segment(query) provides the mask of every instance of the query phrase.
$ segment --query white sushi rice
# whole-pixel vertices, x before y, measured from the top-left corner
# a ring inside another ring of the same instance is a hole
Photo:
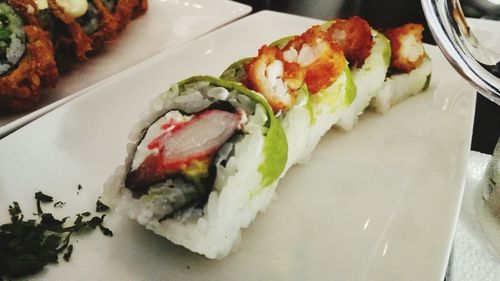
[[[432,63],[427,57],[419,67],[408,73],[396,74],[387,77],[381,88],[377,91],[376,95],[371,102],[370,108],[378,112],[383,113],[387,112],[391,107],[411,96],[422,92],[423,89],[426,85],[427,81],[430,77],[432,69]]]
[[[197,112],[207,107],[211,103],[206,97],[208,92],[219,97],[228,96],[220,89],[208,91],[208,82],[198,82],[198,85],[179,94],[176,86],[154,100],[151,105],[151,109],[137,125],[130,135],[131,144],[129,144],[126,164],[117,168],[113,176],[108,179],[104,186],[104,193],[102,199],[105,203],[115,207],[118,212],[136,220],[147,228],[177,244],[210,258],[222,258],[229,254],[234,245],[240,240],[241,229],[247,227],[259,211],[263,211],[273,196],[277,184],[260,189],[262,176],[257,169],[264,159],[263,153],[265,126],[268,117],[264,108],[259,103],[255,107],[255,112],[249,116],[244,128],[245,136],[238,142],[234,144],[233,156],[229,158],[225,167],[217,163],[217,174],[213,190],[209,195],[208,201],[202,210],[193,208],[171,218],[160,222],[151,203],[143,200],[133,198],[131,191],[124,186],[124,181],[130,164],[134,156],[135,146],[142,136],[142,130],[154,121],[162,113],[174,108],[189,113]]]
[[[365,108],[369,106],[371,99],[373,98],[384,81],[389,65],[389,58],[384,56],[390,56],[390,43],[383,35],[373,30],[372,29],[372,34],[374,37],[374,44],[369,55],[361,68],[352,69],[351,71],[356,88],[356,96],[351,105],[341,112],[340,121],[335,125],[345,130],[350,130],[357,122],[358,118],[363,112]]]
[[[285,116],[279,119],[285,132],[288,144],[288,157],[286,166],[282,174],[282,178],[290,167],[298,161],[305,154],[304,150],[308,145],[309,137],[312,126],[311,117],[311,112],[307,107],[308,99],[308,95],[299,95],[293,107],[289,109]]]
[[[338,122],[341,115],[344,111],[343,108],[344,100],[343,98],[346,94],[348,81],[348,77],[345,70],[329,88],[322,90],[329,93],[329,96],[335,100],[324,101],[320,100],[321,101],[312,104],[312,108],[314,115],[314,122],[310,128],[307,141],[304,147],[300,152],[296,159],[296,163],[304,164],[308,162],[313,151],[323,135],[327,132]]]

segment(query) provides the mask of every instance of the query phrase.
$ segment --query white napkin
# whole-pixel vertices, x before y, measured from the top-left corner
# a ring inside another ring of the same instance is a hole
[[[495,258],[495,254],[488,243],[481,229],[477,215],[477,206],[481,192],[481,181],[483,177],[491,155],[484,154],[472,151],[469,155],[466,184],[464,194],[462,206],[456,231],[453,249],[453,259],[451,269],[451,280],[456,281],[500,281],[500,261]]]

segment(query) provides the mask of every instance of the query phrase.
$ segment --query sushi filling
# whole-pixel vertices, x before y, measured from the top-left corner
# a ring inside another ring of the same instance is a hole
[[[152,200],[155,207],[155,215],[164,219],[168,217],[178,210],[200,205],[205,203],[213,186],[217,170],[215,164],[224,163],[231,155],[231,146],[225,144],[237,140],[242,129],[246,114],[244,110],[236,110],[229,102],[216,102],[206,109],[198,113],[190,115],[177,110],[170,111],[158,119],[148,128],[136,149],[130,170],[125,180],[125,186],[131,190],[135,197],[148,201]]]
[[[13,68],[21,59],[25,51],[25,34],[21,18],[17,15],[12,7],[5,3],[0,3],[0,75],[3,75]]]
[[[85,33],[88,35],[92,34],[97,31],[100,25],[102,18],[101,14],[98,11],[94,4],[89,0],[87,6],[88,4],[88,8],[85,14],[77,19],[77,21],[81,26]]]
[[[102,1],[106,8],[111,12],[115,12],[115,11],[117,4],[117,0],[104,0]]]

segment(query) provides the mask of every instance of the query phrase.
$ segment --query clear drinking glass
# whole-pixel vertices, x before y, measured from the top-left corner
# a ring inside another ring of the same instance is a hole
[[[476,203],[478,218],[482,230],[487,241],[486,245],[496,260],[500,263],[500,138],[497,142],[496,146],[487,168],[484,176],[481,182],[480,191],[477,202]]]
[[[459,0],[421,0],[422,7],[431,31],[439,47],[452,66],[482,94],[487,98],[500,105],[500,53],[485,47],[475,36],[469,26],[463,13]]]

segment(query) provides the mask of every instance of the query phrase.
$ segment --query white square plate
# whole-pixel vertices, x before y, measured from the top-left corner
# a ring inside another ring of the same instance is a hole
[[[64,276],[71,276],[70,280],[288,280],[381,280],[443,280],[462,195],[468,151],[470,146],[476,93],[451,68],[437,49],[427,46],[434,65],[431,87],[423,94],[410,98],[384,115],[368,112],[362,116],[358,125],[350,132],[332,131],[324,136],[308,164],[293,167],[279,185],[277,198],[243,233],[243,239],[238,249],[222,261],[210,260],[172,244],[128,219],[111,214],[105,220],[116,235],[110,239],[97,231],[88,237],[79,237],[71,261],[49,266],[35,280],[57,280]],[[93,209],[106,179],[124,159],[128,133],[151,99],[177,81],[196,74],[218,75],[230,64],[240,58],[255,55],[260,46],[281,37],[302,32],[320,21],[267,11],[251,15],[195,40],[179,48],[164,52],[94,87],[85,94],[22,128],[0,141],[0,221],[7,221],[7,205],[17,200],[28,215],[34,210],[33,193],[40,190],[67,204],[56,211],[61,215],[71,215]],[[84,186],[77,195],[77,184]]]
[[[149,7],[147,12],[135,20],[131,21],[127,27],[114,42],[97,55],[82,63],[76,64],[73,70],[60,76],[57,86],[53,89],[48,89],[44,92],[41,103],[32,110],[27,112],[15,114],[0,114],[0,138],[5,135],[85,92],[81,91],[156,54],[164,49],[173,48],[213,30],[225,24],[250,13],[251,7],[233,1],[221,0],[149,0]]]

